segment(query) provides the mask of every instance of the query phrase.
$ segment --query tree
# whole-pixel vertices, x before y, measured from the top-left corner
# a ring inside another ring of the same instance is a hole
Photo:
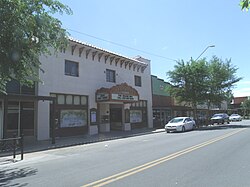
[[[212,104],[219,105],[222,101],[226,101],[231,100],[232,94],[232,90],[234,86],[234,84],[241,80],[242,78],[236,76],[237,68],[231,64],[231,59],[226,59],[225,62],[214,55],[210,61],[209,61],[207,65],[209,74],[208,72],[207,84],[206,82],[207,87],[206,96],[205,96],[208,107],[209,110],[211,105]]]
[[[185,102],[190,104],[194,110],[194,118],[196,118],[196,112],[198,103],[204,101],[203,98],[206,85],[205,86],[206,80],[207,76],[208,78],[208,73],[205,62],[205,59],[200,60],[195,62],[192,58],[190,61],[185,63],[183,60],[177,62],[177,65],[174,66],[175,70],[171,71],[168,72],[169,79],[172,86],[170,87],[169,88],[170,94],[176,98],[178,102]]]
[[[62,14],[64,13],[73,14],[70,8],[56,0],[1,0],[0,3],[0,93],[5,93],[6,87],[6,83],[12,79],[18,80],[21,84],[30,86],[36,81],[40,80],[38,76],[40,67],[39,56],[42,54],[50,54],[49,48],[54,48],[56,52],[61,47],[66,46],[68,41],[66,37],[67,33],[65,29],[62,28],[62,23],[57,19],[50,15],[57,13]]]
[[[244,8],[247,12],[250,7],[250,0],[241,0],[240,3],[241,9],[244,10]]]
[[[244,118],[249,115],[250,107],[250,99],[246,99],[241,105],[242,109],[243,107],[244,114]]]
[[[186,102],[191,104],[194,110],[194,118],[196,118],[197,105],[206,103],[209,109],[211,104],[219,104],[223,101],[225,101],[230,97],[232,89],[235,83],[242,79],[235,76],[237,68],[231,65],[231,60],[227,60],[224,62],[220,59],[214,56],[208,63],[205,58],[195,61],[192,59],[188,62],[185,63],[183,60],[177,62],[177,65],[174,66],[174,70],[167,73],[169,77],[170,82],[172,86],[169,89],[171,95],[181,102]]]

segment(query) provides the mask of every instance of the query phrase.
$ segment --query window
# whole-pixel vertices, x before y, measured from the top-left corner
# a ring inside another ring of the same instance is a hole
[[[60,104],[65,104],[65,96],[63,95],[58,95],[57,98],[57,103]]]
[[[71,95],[66,95],[66,104],[72,105],[73,103],[73,96]]]
[[[88,104],[88,97],[86,96],[77,95],[61,94],[52,93],[49,95],[57,98],[57,105],[76,105],[80,106],[78,105],[87,106]]]
[[[63,128],[68,128],[77,127],[86,126],[87,124],[87,110],[73,109],[64,109],[60,111],[60,127]]]
[[[79,64],[76,62],[65,60],[65,75],[73,76],[78,77],[79,75]]]
[[[135,86],[137,86],[141,87],[142,83],[141,85],[141,77],[139,76],[135,76]]]
[[[7,93],[16,94],[34,95],[35,95],[35,85],[28,86],[22,85],[21,85],[19,81],[13,79],[7,83],[6,88]]]
[[[140,110],[130,110],[130,123],[141,123],[142,121],[142,111]]]
[[[106,80],[107,82],[111,82],[115,83],[116,82],[115,77],[115,71],[114,70],[106,69]]]

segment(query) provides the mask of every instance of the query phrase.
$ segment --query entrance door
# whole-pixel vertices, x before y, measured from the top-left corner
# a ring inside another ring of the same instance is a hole
[[[122,108],[110,108],[110,126],[111,130],[122,130]]]

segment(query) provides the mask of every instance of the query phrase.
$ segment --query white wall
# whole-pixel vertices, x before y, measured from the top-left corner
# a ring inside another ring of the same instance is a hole
[[[49,139],[49,128],[50,130],[49,123],[49,103],[48,101],[42,102],[44,101],[39,101],[38,104],[38,108],[37,125],[37,139],[40,140],[45,140]]]
[[[95,95],[96,90],[102,87],[109,88],[118,84],[125,83],[125,82],[137,90],[139,94],[141,100],[148,100],[148,121],[149,127],[153,127],[152,110],[152,102],[151,79],[150,61],[145,59],[140,59],[145,61],[148,65],[143,73],[139,71],[127,68],[125,68],[125,62],[120,68],[120,62],[116,67],[114,61],[111,65],[109,58],[105,64],[104,55],[101,59],[99,63],[98,59],[98,55],[96,55],[94,61],[92,59],[92,52],[89,55],[87,60],[85,50],[79,58],[79,47],[83,47],[79,43],[75,50],[74,55],[71,54],[71,49],[70,45],[64,54],[60,52],[56,55],[48,56],[41,56],[40,60],[42,63],[42,68],[46,73],[40,73],[40,77],[43,83],[39,84],[38,89],[38,95],[47,96],[51,93],[64,93],[81,95],[85,95],[89,96],[89,108],[96,108]],[[39,127],[38,131],[43,131],[46,135],[43,137],[39,135],[41,138],[47,137],[47,133],[48,134],[44,128],[48,127],[47,131],[49,131],[48,125],[44,123],[47,123],[48,121],[47,117],[49,109],[47,112],[48,106],[39,106],[38,128]],[[65,58],[67,60],[75,61],[79,63],[79,77],[68,76],[64,75]],[[116,70],[116,83],[106,82],[106,69]],[[134,75],[141,76],[142,82],[142,87],[135,86],[134,79]]]

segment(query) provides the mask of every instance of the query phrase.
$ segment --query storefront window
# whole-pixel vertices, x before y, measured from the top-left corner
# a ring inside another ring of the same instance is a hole
[[[72,105],[73,103],[73,99],[72,95],[67,95],[66,98],[66,104]]]
[[[20,135],[21,131],[24,135],[33,136],[34,134],[34,103],[32,102],[16,102],[10,101],[8,104],[8,117],[7,131],[9,131],[11,133],[15,133]]]
[[[87,124],[87,111],[85,110],[61,110],[60,115],[60,126],[61,128],[76,127],[86,126]]]
[[[65,104],[65,99],[64,95],[58,95],[57,99],[57,103],[60,104]]]
[[[80,105],[80,96],[74,96],[74,105]]]
[[[81,96],[81,105],[87,105],[87,97],[85,96]]]
[[[141,123],[142,121],[142,111],[140,110],[130,110],[130,123]]]

